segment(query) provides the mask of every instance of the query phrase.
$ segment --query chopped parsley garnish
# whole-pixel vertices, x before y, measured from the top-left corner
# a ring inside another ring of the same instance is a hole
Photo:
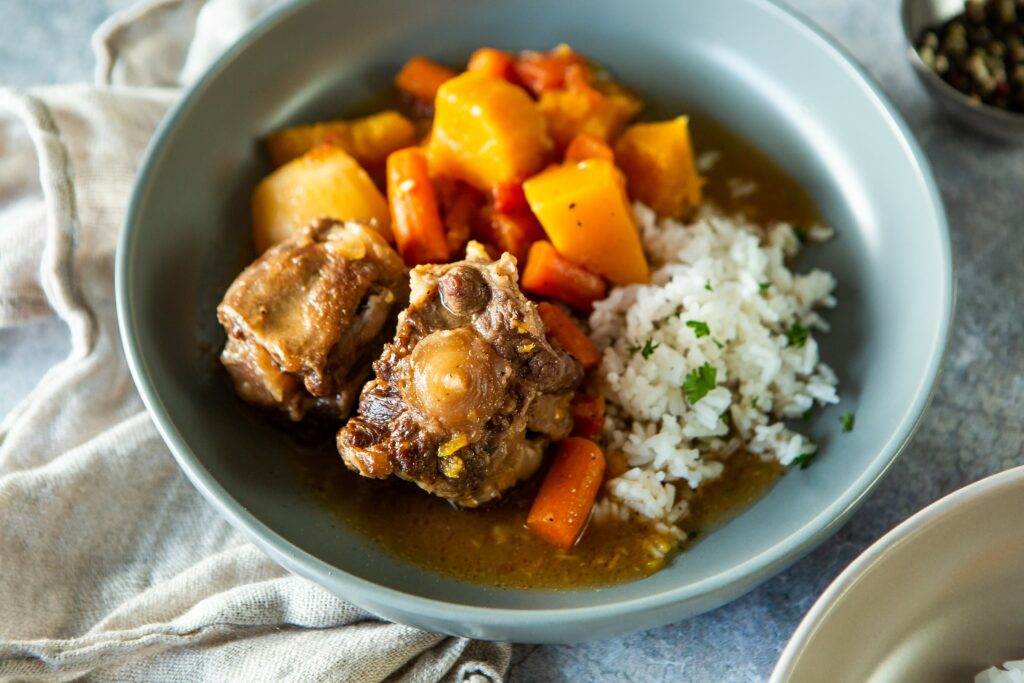
[[[720,419],[724,424],[729,425],[730,423],[731,417],[728,411],[724,412],[720,415]]]
[[[632,356],[641,350],[642,346],[634,344],[627,347],[628,353]]]
[[[710,280],[707,280],[704,286],[704,289],[708,291],[713,291],[713,289]]]
[[[855,421],[855,415],[852,413],[845,413],[840,419],[842,426],[842,433],[848,433],[852,431],[854,427]]]
[[[686,326],[692,329],[696,337],[699,338],[710,335],[710,331],[709,327],[705,322],[694,320],[686,321]]]
[[[706,362],[703,365],[693,370],[686,375],[683,385],[683,390],[687,400],[691,405],[695,404],[699,401],[717,386],[717,369]]]
[[[812,406],[803,413],[802,418],[805,421],[809,421],[813,416],[814,407]]]
[[[717,347],[719,349],[720,349],[724,348],[724,344],[718,340],[714,337],[712,337],[712,340]]]
[[[798,320],[786,331],[787,340],[788,340],[787,346],[803,347],[807,340],[809,333],[808,329],[803,326]]]
[[[640,352],[644,360],[648,360],[655,350],[657,348],[660,346],[660,343],[655,342],[650,338],[648,338]]]
[[[801,454],[792,461],[791,466],[798,466],[802,469],[809,467],[811,463],[817,455],[817,449]]]
[[[767,290],[771,286],[771,282],[764,282],[759,284],[759,288],[761,292],[763,292]]]
[[[754,397],[751,402],[751,406],[752,408],[756,408],[758,403],[759,397]]]

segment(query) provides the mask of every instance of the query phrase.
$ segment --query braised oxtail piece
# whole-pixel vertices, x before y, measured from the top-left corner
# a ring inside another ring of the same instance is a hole
[[[547,444],[567,437],[572,426],[568,405],[583,376],[579,361],[546,340],[544,326],[534,306],[519,290],[515,259],[507,253],[493,263],[480,245],[471,242],[466,260],[449,264],[419,266],[412,271],[410,306],[400,317],[396,336],[373,367],[377,377],[362,390],[358,412],[338,434],[338,449],[347,466],[364,476],[377,478],[396,475],[461,506],[474,507],[492,500],[539,468]]]
[[[237,394],[247,402],[284,412],[293,422],[313,414],[333,419],[348,417],[364,382],[370,377],[369,366],[394,330],[395,311],[401,309],[408,299],[407,272],[401,259],[376,230],[356,222],[341,223],[327,218],[318,220],[267,251],[236,278],[218,308],[218,318],[229,336],[220,359],[232,378]]]

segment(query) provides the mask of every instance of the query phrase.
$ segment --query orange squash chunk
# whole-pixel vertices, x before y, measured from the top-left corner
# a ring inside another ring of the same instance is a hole
[[[416,136],[414,126],[410,120],[395,111],[384,111],[373,115],[350,121],[338,120],[291,127],[270,135],[267,140],[268,153],[274,166],[280,166],[304,154],[320,144],[331,144],[340,148],[355,158],[357,162],[366,167],[381,166],[392,151],[414,144]]]
[[[628,128],[617,141],[615,149],[616,160],[627,177],[629,193],[635,199],[651,207],[660,217],[681,218],[700,204],[702,180],[697,172],[688,131],[688,121],[685,116],[664,122],[636,124]]]
[[[590,159],[575,163],[569,163],[553,167],[527,180],[523,185],[527,201],[559,253],[593,272],[604,276],[616,284],[640,283],[649,281],[649,272],[622,174],[611,161],[603,159]]]
[[[641,101],[627,94],[618,92],[604,94],[591,89],[570,89],[545,91],[540,95],[538,106],[546,120],[549,133],[558,149],[564,150],[578,134],[587,133],[607,142],[615,139],[629,120],[639,112],[642,107]]]
[[[517,182],[540,169],[550,148],[543,117],[530,97],[522,88],[478,72],[467,72],[444,83],[439,89],[435,103],[435,114],[428,150],[432,174],[460,179],[483,191],[489,191],[493,185]]]
[[[252,195],[253,237],[257,251],[261,253],[274,244],[285,239],[295,231],[323,215],[340,220],[352,219],[367,222],[374,221],[379,232],[390,241],[388,204],[369,176],[353,157],[341,149],[333,146],[320,146],[277,169],[258,184]]]

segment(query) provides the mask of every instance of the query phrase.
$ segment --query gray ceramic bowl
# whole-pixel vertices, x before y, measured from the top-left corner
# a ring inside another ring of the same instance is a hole
[[[830,683],[949,683],[972,680],[977,672],[1005,661],[1024,659],[1024,539],[1020,526],[1024,515],[1024,467],[1018,467],[968,486],[927,507],[874,544],[835,580],[805,617],[786,648],[771,679],[773,683],[816,683],[827,670]]]
[[[838,528],[892,463],[919,420],[939,371],[951,319],[952,271],[945,217],[927,163],[902,120],[865,74],[826,37],[792,14],[764,0],[689,3],[666,0],[501,3],[464,0],[345,2],[315,0],[284,7],[265,20],[216,63],[161,126],[139,175],[117,258],[117,297],[123,340],[133,375],[159,429],[188,477],[224,515],[281,565],[380,615],[429,629],[492,639],[545,642],[600,638],[679,620],[729,602],[787,566]],[[842,377],[843,410],[857,410],[857,429],[839,436],[835,414],[809,425],[823,448],[812,468],[790,472],[769,495],[664,570],[644,580],[596,591],[503,591],[435,575],[386,555],[321,508],[280,456],[289,441],[242,407],[211,356],[224,340],[213,313],[219,297],[248,259],[248,193],[268,167],[260,152],[260,139],[285,124],[338,115],[379,90],[407,57],[420,52],[457,65],[478,45],[545,48],[564,40],[592,56],[665,111],[701,108],[761,147],[806,186],[839,236],[811,251],[801,266],[820,265],[837,274],[840,305],[822,353]]]
[[[925,30],[948,20],[964,11],[964,0],[902,0],[901,19],[907,47],[907,56],[915,72],[926,91],[951,118],[972,129],[990,136],[1009,141],[1024,142],[1024,114],[1017,113],[978,103],[946,82],[922,61],[916,49],[917,41]]]

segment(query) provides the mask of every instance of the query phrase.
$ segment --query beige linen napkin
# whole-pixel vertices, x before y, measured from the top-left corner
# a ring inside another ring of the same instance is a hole
[[[187,83],[268,6],[266,0],[160,0],[135,7],[112,18],[96,33],[97,83],[20,91],[0,90],[0,326],[14,325],[38,316],[57,315],[68,324],[72,351],[0,425],[0,680],[237,681],[492,681],[501,679],[509,664],[510,646],[448,637],[385,622],[280,569],[220,518],[183,477],[142,408],[124,362],[116,329],[112,264],[117,236],[137,165],[156,124]]]

